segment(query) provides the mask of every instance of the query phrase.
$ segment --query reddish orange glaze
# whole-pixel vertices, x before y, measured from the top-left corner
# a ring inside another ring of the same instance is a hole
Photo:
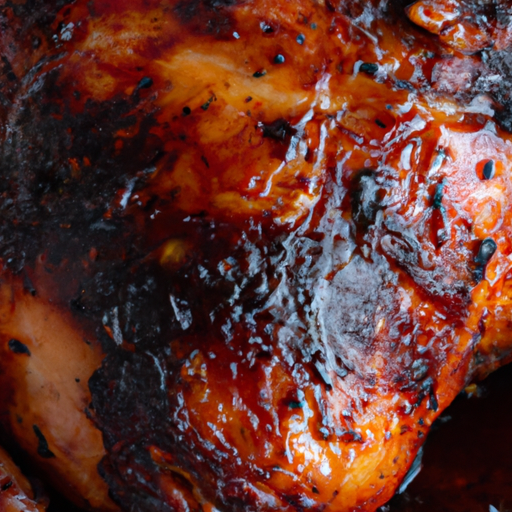
[[[52,483],[78,503],[96,510],[221,511],[374,511],[391,498],[406,475],[433,422],[466,384],[509,360],[512,164],[507,28],[499,21],[507,5],[481,8],[474,2],[403,2],[224,0],[99,2],[80,0],[65,6],[5,6],[0,44],[4,58],[0,130],[6,179],[0,195],[4,306],[0,333],[3,429],[48,472]],[[36,374],[44,390],[30,392]],[[56,424],[60,414],[66,419],[62,433]],[[19,342],[29,353],[14,350]]]

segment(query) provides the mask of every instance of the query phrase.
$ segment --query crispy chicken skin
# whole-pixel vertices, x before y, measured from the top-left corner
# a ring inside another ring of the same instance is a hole
[[[97,511],[374,511],[391,498],[406,475],[434,420],[466,384],[510,360],[512,234],[511,9],[507,2],[401,1],[225,0],[42,1],[3,3],[0,12],[0,220],[0,419],[7,444],[16,443],[51,484],[79,505]]]

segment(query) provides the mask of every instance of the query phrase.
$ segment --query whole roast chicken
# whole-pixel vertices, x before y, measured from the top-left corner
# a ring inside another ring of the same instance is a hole
[[[374,511],[392,497],[410,469],[432,423],[466,385],[512,359],[512,5],[510,1],[402,0],[14,0],[0,4],[0,421],[4,448],[21,456],[43,480],[82,508],[100,512],[303,512]],[[0,510],[43,512],[47,502],[0,451]]]

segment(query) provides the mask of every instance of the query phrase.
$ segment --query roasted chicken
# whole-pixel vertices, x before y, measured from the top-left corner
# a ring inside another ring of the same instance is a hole
[[[443,0],[394,1],[304,0],[134,0],[103,2],[97,0],[4,2],[0,11],[0,263],[0,417],[4,448],[21,450],[31,469],[79,506],[95,511],[374,511],[391,498],[406,476],[434,420],[466,385],[511,360],[512,282],[512,57],[512,7],[509,1]],[[29,493],[12,509],[5,486],[0,488],[0,510],[42,510],[46,504]]]

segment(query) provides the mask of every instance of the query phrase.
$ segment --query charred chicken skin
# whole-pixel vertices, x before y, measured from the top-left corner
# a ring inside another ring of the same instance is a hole
[[[52,1],[6,2],[0,8],[0,279],[0,417],[5,448],[17,445],[53,486],[83,508],[100,511],[374,511],[391,498],[407,473],[434,420],[468,382],[484,376],[511,358],[512,280],[512,102],[511,3],[444,0],[407,2],[282,0]],[[12,498],[0,479],[0,510],[42,510],[28,490],[26,504],[7,505]]]

